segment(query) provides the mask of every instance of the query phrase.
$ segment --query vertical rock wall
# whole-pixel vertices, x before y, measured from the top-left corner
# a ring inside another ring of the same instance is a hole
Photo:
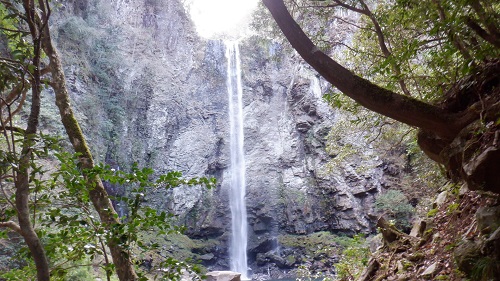
[[[67,1],[58,11],[53,27],[57,32],[57,42],[62,53],[74,104],[83,122],[83,128],[98,159],[111,161],[125,170],[134,162],[154,168],[159,173],[178,169],[188,176],[215,176],[219,187],[214,190],[193,187],[170,190],[149,190],[147,203],[159,209],[173,211],[188,227],[188,234],[194,238],[216,238],[222,241],[221,248],[225,247],[230,229],[228,201],[229,125],[227,118],[226,67],[223,42],[198,38],[180,0],[137,0]],[[279,234],[306,234],[322,230],[340,233],[368,232],[373,231],[370,218],[375,194],[380,190],[385,177],[381,161],[374,157],[363,164],[374,168],[360,173],[357,168],[361,163],[345,163],[341,169],[327,174],[325,166],[331,157],[325,150],[326,136],[341,116],[321,101],[321,94],[327,87],[296,55],[277,43],[259,37],[250,37],[241,42],[247,172],[247,201],[250,230],[249,251],[253,260],[258,252],[271,250],[275,245],[267,246]]]

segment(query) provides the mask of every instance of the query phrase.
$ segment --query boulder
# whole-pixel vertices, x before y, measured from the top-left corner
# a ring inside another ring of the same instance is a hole
[[[266,253],[277,248],[278,246],[278,241],[276,237],[270,237],[266,238],[263,238],[256,241],[256,246],[248,250],[253,253]]]
[[[306,115],[307,116],[302,116],[298,117],[296,123],[296,127],[297,131],[304,133],[308,131],[312,126],[314,123],[313,119],[310,117]]]
[[[412,229],[410,233],[410,236],[417,237],[422,237],[425,231],[427,226],[427,222],[425,220],[419,219],[414,222]]]
[[[206,273],[207,278],[206,281],[241,281],[241,273],[229,271],[215,271],[211,272]]]
[[[454,249],[454,258],[458,268],[469,276],[471,274],[477,262],[481,257],[481,246],[479,242],[468,240],[464,240]]]
[[[370,258],[370,259],[367,266],[364,270],[360,277],[356,280],[359,281],[367,281],[372,280],[376,273],[380,267],[380,263],[375,259],[374,258]]]
[[[433,203],[433,208],[436,208],[442,205],[446,200],[448,196],[448,192],[446,191],[442,191],[437,197]]]
[[[500,206],[494,206],[492,207],[481,207],[476,211],[476,215],[477,225],[478,229],[484,234],[490,233],[496,230],[500,225]]]
[[[421,275],[423,277],[431,277],[435,275],[438,272],[439,266],[438,262],[434,262],[434,263],[427,267]]]

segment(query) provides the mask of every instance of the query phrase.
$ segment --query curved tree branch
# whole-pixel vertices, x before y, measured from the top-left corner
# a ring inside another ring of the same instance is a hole
[[[22,231],[19,225],[16,223],[12,221],[8,221],[6,222],[0,222],[0,227],[4,227],[9,228],[19,234],[22,235]]]
[[[32,155],[32,148],[33,136],[36,134],[38,127],[41,103],[41,81],[40,68],[41,56],[40,27],[35,8],[30,0],[24,0],[23,5],[31,35],[33,39],[33,48],[34,54],[32,59],[32,63],[34,67],[33,75],[32,87],[31,106],[26,129],[22,145],[22,149],[19,161],[19,169],[15,183],[16,192],[15,203],[17,211],[17,215],[22,235],[29,249],[35,263],[38,281],[46,281],[50,280],[50,274],[48,260],[41,242],[31,223],[29,201],[30,189],[30,163]]]
[[[368,109],[409,125],[427,130],[444,139],[453,139],[464,125],[458,121],[458,117],[437,107],[412,98],[407,96],[401,95],[380,87],[360,77],[355,75],[318,49],[291,16],[282,0],[263,0],[264,4],[270,11],[273,17],[284,34],[293,47],[302,57],[311,66],[321,75],[334,86],[363,106]]]

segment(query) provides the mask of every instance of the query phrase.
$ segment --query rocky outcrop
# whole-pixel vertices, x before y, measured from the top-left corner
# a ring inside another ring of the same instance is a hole
[[[105,155],[121,169],[128,169],[135,161],[141,166],[150,166],[159,174],[172,170],[182,171],[186,176],[213,176],[219,181],[216,190],[207,190],[201,187],[189,187],[166,190],[148,190],[145,200],[156,209],[172,211],[187,228],[187,234],[194,239],[217,238],[222,244],[216,249],[198,249],[204,263],[217,268],[227,268],[227,254],[230,211],[227,203],[229,186],[229,123],[227,119],[226,66],[224,42],[198,38],[180,0],[163,2],[147,0],[139,1],[92,1],[67,1],[57,12],[59,16],[56,20],[57,42],[63,55],[72,98],[95,154],[103,162]],[[398,184],[399,167],[389,165],[373,155],[373,149],[367,146],[365,164],[369,169],[360,169],[360,159],[344,162],[331,172],[327,164],[336,155],[325,150],[330,130],[343,116],[324,103],[321,96],[329,87],[292,53],[279,43],[256,37],[250,37],[240,42],[242,66],[247,192],[247,205],[250,230],[249,245],[252,261],[260,265],[267,262],[287,266],[292,262],[273,252],[279,246],[276,239],[280,234],[304,235],[319,231],[349,234],[374,231],[372,208],[377,192]]]
[[[381,227],[385,244],[373,253],[370,261],[358,281],[373,280],[463,280],[465,276],[471,280],[497,280],[500,273],[499,261],[500,257],[500,237],[498,197],[487,198],[479,196],[475,192],[467,191],[460,194],[447,189],[449,196],[436,206],[435,213],[424,220],[417,220],[411,234],[407,235],[398,231],[391,226]],[[458,192],[458,186],[452,189]]]
[[[214,272],[209,272],[206,274],[207,278],[206,280],[209,281],[240,281],[241,279],[240,280],[241,273],[234,272],[228,271],[212,271]]]

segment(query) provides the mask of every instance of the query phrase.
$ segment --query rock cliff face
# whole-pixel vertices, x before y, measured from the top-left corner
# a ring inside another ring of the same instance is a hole
[[[57,43],[63,56],[75,106],[83,122],[83,128],[91,143],[98,159],[126,170],[135,161],[141,166],[150,166],[160,173],[178,169],[188,176],[215,176],[219,182],[216,190],[206,190],[200,187],[181,188],[173,190],[150,190],[146,202],[161,210],[171,210],[188,226],[188,235],[193,238],[216,238],[221,241],[220,248],[213,258],[219,267],[227,265],[227,248],[230,229],[230,213],[228,205],[229,122],[227,118],[226,67],[224,42],[199,39],[180,0],[159,1],[91,0],[85,1],[68,1],[58,10],[53,29],[57,31]],[[257,253],[270,251],[277,247],[275,237],[281,234],[305,234],[325,230],[337,233],[371,232],[373,227],[370,217],[375,196],[393,173],[386,173],[381,161],[374,157],[363,164],[372,168],[365,171],[358,170],[360,163],[342,163],[342,169],[327,172],[326,165],[332,156],[325,151],[326,140],[331,128],[342,116],[323,103],[321,96],[327,87],[296,55],[277,43],[259,37],[251,37],[240,42],[242,67],[247,188],[247,207],[249,215],[249,259],[254,260]],[[365,154],[370,155],[374,152],[368,148]]]

